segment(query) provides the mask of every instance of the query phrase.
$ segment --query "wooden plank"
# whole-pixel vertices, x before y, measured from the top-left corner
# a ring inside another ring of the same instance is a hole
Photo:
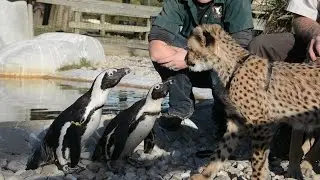
[[[100,16],[100,24],[105,24],[105,15],[103,14],[101,15]],[[101,36],[105,36],[105,31],[104,30],[100,30],[100,34]]]
[[[118,31],[125,32],[147,32],[151,30],[147,27],[139,26],[123,25],[109,24],[96,24],[81,22],[76,22],[73,21],[69,22],[69,28],[85,29],[102,30],[114,32],[120,32]]]
[[[76,7],[82,9],[98,9],[106,11],[112,11],[112,9],[117,9],[117,11],[128,11],[132,13],[137,14],[137,12],[144,14],[152,15],[156,15],[160,12],[162,8],[160,7],[149,6],[120,3],[108,1],[88,0],[37,0],[37,2],[39,2],[51,4],[56,4],[68,6],[72,7]]]
[[[81,19],[81,12],[75,12],[75,22],[76,24],[80,23]],[[80,32],[80,28],[75,27],[74,32],[79,34]],[[71,28],[72,28],[70,25],[68,26]]]
[[[108,7],[100,6],[92,7],[92,6],[90,7],[72,7],[72,11],[79,11],[89,13],[106,14],[111,15],[124,16],[131,17],[146,18],[150,18],[150,16],[155,16],[159,13],[157,12],[153,12],[144,10],[128,9],[120,6],[112,8]]]
[[[145,40],[148,41],[148,36],[151,29],[151,20],[149,17],[147,20],[147,27],[149,30],[147,33],[146,31]]]
[[[45,3],[52,4],[63,5],[67,6],[76,7],[87,7],[91,5],[110,6],[110,7],[119,6],[119,4],[125,8],[134,8],[138,10],[148,10],[153,12],[154,11],[158,11],[158,13],[161,9],[161,7],[152,6],[140,5],[131,4],[114,2],[110,1],[92,0],[37,0],[35,1]]]

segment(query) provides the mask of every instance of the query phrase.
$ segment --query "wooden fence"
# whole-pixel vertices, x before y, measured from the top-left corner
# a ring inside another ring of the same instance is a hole
[[[49,26],[44,26],[40,24],[35,24],[35,28],[41,28],[45,30],[45,31],[51,29],[58,30],[62,30],[66,32],[71,31],[69,32],[79,33],[86,30],[94,30],[99,31],[101,36],[103,36],[108,32],[116,32],[145,33],[145,39],[146,41],[151,26],[151,22],[150,18],[157,15],[161,11],[160,7],[147,6],[121,3],[113,2],[109,1],[89,0],[35,0],[38,2],[50,4],[54,5],[50,15]],[[142,19],[145,21],[144,25],[136,25],[112,24],[106,21],[106,15],[113,16],[132,17]],[[99,23],[93,23],[86,21],[82,19],[84,13],[89,14],[95,14],[99,16]],[[256,30],[263,30],[264,26],[264,22],[258,19],[258,18],[254,18],[254,24]],[[253,11],[254,17],[258,14],[264,12],[255,9],[258,9],[253,5],[254,10]],[[36,22],[40,22],[39,20],[35,20]]]

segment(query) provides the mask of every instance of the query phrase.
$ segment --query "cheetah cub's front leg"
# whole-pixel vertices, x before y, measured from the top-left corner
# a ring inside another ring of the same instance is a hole
[[[224,162],[228,159],[229,159],[230,155],[235,149],[238,145],[241,138],[242,139],[246,131],[246,129],[236,124],[231,120],[228,121],[227,131],[224,135],[222,140],[219,143],[218,147],[212,156],[211,156],[209,165],[206,166],[200,169],[204,169],[203,170],[200,174],[196,174],[190,177],[191,180],[206,180],[212,178],[223,166]]]
[[[272,137],[273,133],[272,129],[272,125],[259,125],[255,127],[254,126],[252,133],[252,155],[251,164],[252,170],[253,172],[251,176],[251,180],[267,180],[271,179],[269,168],[268,158],[270,149],[270,144]]]

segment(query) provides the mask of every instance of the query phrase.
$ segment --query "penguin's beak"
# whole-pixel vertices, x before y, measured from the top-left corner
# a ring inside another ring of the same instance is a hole
[[[130,73],[131,72],[130,68],[122,68],[120,69],[119,69],[122,73],[123,71],[123,75],[126,75]]]

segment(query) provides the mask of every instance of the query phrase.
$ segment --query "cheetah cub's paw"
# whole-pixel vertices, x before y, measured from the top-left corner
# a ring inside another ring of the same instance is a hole
[[[195,174],[191,176],[190,179],[191,180],[208,180],[208,178],[201,174]]]

